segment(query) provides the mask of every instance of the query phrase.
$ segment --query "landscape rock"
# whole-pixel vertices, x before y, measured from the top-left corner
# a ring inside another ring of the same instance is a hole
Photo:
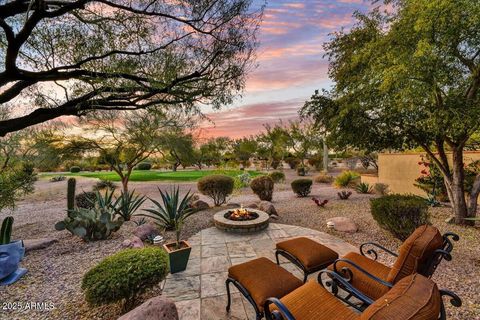
[[[258,205],[256,203],[252,203],[250,204],[245,206],[246,208],[257,209],[258,209]]]
[[[210,207],[208,203],[202,200],[195,200],[197,201],[193,201],[191,205],[192,207],[193,208],[199,211],[209,209],[209,207]]]
[[[327,220],[327,225],[333,223],[333,228],[337,231],[350,233],[354,233],[358,231],[358,227],[353,220],[347,217],[334,217]]]
[[[230,202],[226,204],[227,207],[232,208],[240,208],[241,206],[241,204],[240,203]]]
[[[139,237],[135,236],[131,239],[132,247],[133,248],[143,248],[144,246],[143,242]]]
[[[30,251],[43,249],[46,248],[54,243],[58,242],[58,240],[53,238],[40,238],[38,239],[29,239],[23,240],[24,245],[25,249],[26,252]]]
[[[148,239],[149,236],[154,236],[152,237],[159,235],[159,233],[158,229],[154,226],[148,223],[146,223],[139,226],[134,230],[133,234],[139,238],[143,241],[147,239]]]
[[[267,201],[261,201],[258,205],[258,209],[265,212],[270,215],[277,215],[278,217],[278,214],[274,206],[271,202]]]
[[[118,320],[177,320],[179,319],[177,310],[174,302],[173,301],[162,296],[158,296],[150,299],[146,301],[141,305],[120,317]]]
[[[123,241],[121,246],[123,247],[121,248],[129,248],[133,247],[132,241],[129,239],[127,239]]]

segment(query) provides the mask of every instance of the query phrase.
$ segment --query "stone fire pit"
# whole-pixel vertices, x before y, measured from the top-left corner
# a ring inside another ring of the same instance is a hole
[[[269,224],[269,215],[262,211],[248,208],[247,210],[258,215],[255,219],[247,220],[231,220],[226,218],[227,214],[236,209],[231,209],[223,210],[219,212],[214,215],[214,223],[216,227],[220,229],[228,232],[241,233],[247,233],[254,232],[266,229]]]

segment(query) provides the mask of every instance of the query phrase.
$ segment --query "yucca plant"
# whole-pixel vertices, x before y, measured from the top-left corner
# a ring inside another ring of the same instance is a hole
[[[123,217],[124,221],[129,221],[133,215],[138,209],[146,200],[146,196],[135,195],[134,190],[130,192],[122,192],[120,197],[116,198],[114,205],[115,209],[115,213]]]
[[[7,216],[3,221],[1,226],[0,235],[0,245],[10,244],[11,240],[12,226],[13,226],[14,218],[11,216]]]
[[[193,195],[190,190],[181,199],[178,186],[173,186],[170,192],[164,192],[158,188],[158,190],[161,196],[161,203],[151,198],[149,198],[155,206],[155,208],[147,209],[142,209],[149,214],[140,214],[141,216],[145,216],[154,219],[156,223],[167,230],[175,230],[176,234],[176,245],[179,247],[181,231],[185,220],[195,212],[189,205],[191,199]]]
[[[356,186],[356,191],[359,193],[363,194],[367,194],[372,193],[373,189],[374,188],[367,183],[361,182]]]

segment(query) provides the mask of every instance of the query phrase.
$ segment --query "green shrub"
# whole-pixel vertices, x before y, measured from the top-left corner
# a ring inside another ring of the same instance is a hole
[[[360,176],[357,172],[346,170],[348,171],[344,171],[339,175],[335,178],[334,185],[337,187],[353,187],[356,183],[360,177]]]
[[[288,157],[283,160],[289,165],[290,169],[294,169],[302,162],[298,159],[293,157]]]
[[[50,182],[60,182],[66,180],[66,178],[67,177],[63,176],[59,175],[61,176],[55,176],[50,178],[49,181]]]
[[[319,183],[325,183],[330,184],[332,183],[334,179],[333,176],[329,175],[326,173],[320,173],[314,177],[314,182]]]
[[[215,206],[219,206],[225,203],[228,196],[233,192],[234,186],[234,180],[230,176],[217,174],[213,175],[206,176],[200,179],[197,184],[197,188],[199,192],[213,199]]]
[[[150,170],[152,168],[152,164],[147,162],[141,162],[143,163],[139,163],[136,168],[138,170]]]
[[[381,227],[390,232],[396,237],[401,240],[405,240],[415,229],[421,225],[429,223],[428,203],[423,198],[413,195],[407,195],[393,194],[370,200],[371,210],[373,217]]]
[[[311,187],[313,182],[311,179],[297,179],[291,182],[292,191],[300,197],[305,197],[309,195],[311,191]]]
[[[317,154],[308,159],[308,164],[313,167],[317,170],[322,170],[323,168],[323,156]]]
[[[273,192],[274,188],[274,181],[270,176],[264,175],[265,176],[260,176],[255,178],[251,181],[250,186],[252,190],[260,199],[261,200],[271,201],[272,199]]]
[[[96,198],[96,193],[92,191],[87,191],[89,192],[84,192],[75,196],[75,203],[77,207],[82,208],[90,209],[94,207]]]
[[[285,174],[283,172],[277,171],[273,171],[275,172],[271,172],[269,175],[275,183],[280,183],[285,182]]]
[[[141,249],[126,249],[106,258],[86,273],[83,278],[81,287],[84,292],[86,301],[92,305],[98,305],[111,303],[120,301],[124,301],[124,310],[129,310],[134,306],[136,297],[147,289],[152,287],[163,281],[168,273],[168,255],[163,249],[156,247],[150,247]]]
[[[298,165],[296,169],[298,177],[299,176],[305,176],[307,174],[308,170],[308,168],[300,164],[301,165]]]
[[[248,172],[246,172],[235,177],[234,180],[234,189],[236,190],[244,188],[249,186],[250,183],[252,178]]]
[[[388,184],[380,183],[375,183],[373,188],[375,193],[382,196],[387,195],[389,192],[389,188]]]
[[[372,193],[373,188],[368,183],[360,182],[355,188],[358,193],[364,194],[368,194]]]
[[[78,166],[74,166],[70,167],[70,172],[73,173],[79,173],[81,170],[82,169]]]

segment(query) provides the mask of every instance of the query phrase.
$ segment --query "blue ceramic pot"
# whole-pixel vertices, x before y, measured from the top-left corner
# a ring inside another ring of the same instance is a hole
[[[14,241],[8,244],[0,245],[0,285],[10,284],[16,281],[20,277],[27,272],[25,269],[19,269],[19,263],[24,258],[25,250],[22,239],[17,241]]]

